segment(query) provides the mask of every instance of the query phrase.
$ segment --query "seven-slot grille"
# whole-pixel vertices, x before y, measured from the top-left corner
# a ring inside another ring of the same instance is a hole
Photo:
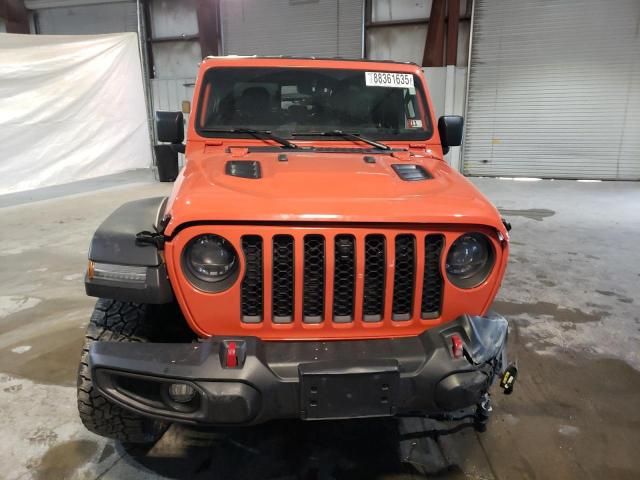
[[[335,323],[354,322],[357,306],[360,302],[363,322],[379,322],[384,319],[389,301],[392,321],[406,321],[418,316],[424,319],[434,319],[440,316],[443,293],[443,277],[441,271],[441,257],[444,245],[444,234],[415,235],[410,233],[390,235],[371,233],[358,240],[351,234],[338,234],[330,237],[314,233],[294,238],[290,235],[275,235],[269,238],[256,235],[242,236],[242,247],[246,266],[241,288],[241,307],[242,321],[246,323],[260,323],[267,317],[274,323],[292,323],[298,311],[304,323],[319,323],[329,320]],[[271,269],[265,268],[264,251],[271,252]],[[264,295],[270,295],[271,311],[265,312]],[[363,277],[359,300],[356,277],[358,273]],[[270,275],[271,292],[265,290],[265,275]],[[296,305],[296,288],[302,288],[302,294],[298,296],[302,305]],[[420,263],[417,258],[418,251],[425,256]],[[270,250],[264,247],[262,242],[271,242]],[[417,249],[417,241],[422,242],[423,248]],[[296,272],[302,275],[302,279],[296,279]],[[359,250],[363,258],[358,260]],[[358,264],[363,271],[358,271]],[[418,282],[418,275],[423,278]]]

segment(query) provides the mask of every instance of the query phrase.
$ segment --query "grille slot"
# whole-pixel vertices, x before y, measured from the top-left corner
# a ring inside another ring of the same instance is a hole
[[[384,305],[386,264],[385,239],[384,235],[378,234],[373,234],[365,236],[365,262],[364,285],[363,312],[363,321],[378,321],[382,320]]]
[[[288,235],[277,235],[273,237],[273,262],[272,285],[272,297],[273,319],[273,323],[289,323],[293,321],[294,305],[294,241],[292,236]]]
[[[439,234],[433,234],[425,236],[425,260],[424,277],[422,297],[421,312],[423,319],[433,319],[439,316],[442,303],[443,291],[443,279],[440,264],[442,251],[444,246],[444,236]]]
[[[395,265],[393,299],[393,320],[408,320],[412,317],[413,297],[413,293],[415,285],[415,238],[413,235],[403,234],[395,237]]]
[[[353,321],[354,302],[355,292],[355,238],[351,235],[339,235],[335,237],[334,260],[334,282],[333,305],[333,321],[339,323],[345,323]]]
[[[245,258],[245,273],[241,287],[241,305],[242,321],[246,323],[258,323],[262,321],[263,317],[263,245],[261,236],[242,236],[242,247]]]
[[[319,323],[323,320],[324,306],[324,299],[325,259],[325,244],[324,237],[320,235],[307,235],[304,239],[304,265],[303,288],[303,310],[304,322],[309,323]]]

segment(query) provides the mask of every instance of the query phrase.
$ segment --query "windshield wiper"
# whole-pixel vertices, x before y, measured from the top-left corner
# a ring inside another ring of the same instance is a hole
[[[254,136],[257,138],[264,140],[263,136],[280,144],[284,147],[293,149],[300,148],[298,145],[278,136],[267,130],[259,130],[247,128],[233,127],[227,129],[205,128],[201,128],[200,130],[206,133],[230,133],[249,134]]]
[[[341,137],[349,139],[356,141],[361,141],[382,150],[391,150],[391,147],[387,145],[370,139],[362,136],[357,132],[346,132],[339,130],[330,130],[332,131],[312,132],[293,132],[291,136],[324,136]]]

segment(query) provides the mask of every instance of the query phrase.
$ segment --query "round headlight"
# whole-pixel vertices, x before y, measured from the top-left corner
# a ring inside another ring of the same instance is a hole
[[[448,278],[453,284],[461,288],[472,288],[484,282],[490,273],[494,263],[494,252],[490,241],[484,234],[478,233],[469,233],[461,236],[452,244],[448,252],[446,262],[446,270]]]
[[[206,234],[193,238],[186,246],[183,253],[183,268],[188,278],[195,286],[208,291],[218,291],[228,288],[238,275],[238,257],[232,245],[225,239],[217,235]]]

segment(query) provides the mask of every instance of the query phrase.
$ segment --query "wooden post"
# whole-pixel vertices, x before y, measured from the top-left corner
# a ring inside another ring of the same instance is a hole
[[[197,15],[201,53],[203,57],[220,54],[221,43],[220,26],[220,15],[219,0],[198,0],[197,5]]]
[[[460,6],[459,0],[448,0],[448,10],[447,33],[446,64],[447,65],[456,65],[457,61],[458,32],[459,28]]]
[[[427,36],[425,44],[422,67],[434,67],[443,66],[444,33],[445,27],[445,14],[446,0],[433,0],[429,19]]]
[[[27,11],[22,0],[0,0],[0,17],[5,18],[7,33],[12,33],[29,34],[29,24]]]

